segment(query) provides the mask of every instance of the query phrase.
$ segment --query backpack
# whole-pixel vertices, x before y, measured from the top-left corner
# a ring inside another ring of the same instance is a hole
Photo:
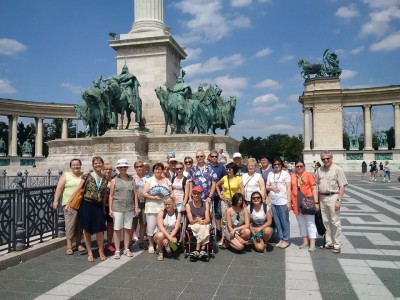
[[[167,210],[165,208],[163,211],[163,218],[164,220],[167,214]],[[175,208],[175,212],[174,210],[175,213],[176,219],[178,215],[178,212]]]

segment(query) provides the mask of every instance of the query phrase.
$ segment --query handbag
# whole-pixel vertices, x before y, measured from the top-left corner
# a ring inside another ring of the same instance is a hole
[[[81,204],[84,197],[85,187],[86,189],[86,183],[88,179],[88,176],[87,176],[84,183],[81,188],[77,191],[72,199],[71,199],[69,203],[69,207],[75,210],[79,210]]]
[[[322,215],[320,210],[315,213],[315,221],[318,234],[322,236],[325,234],[326,230],[326,229],[323,223]]]
[[[298,188],[298,192],[297,196],[299,211],[300,212],[303,214],[310,215],[315,215],[316,211],[314,196],[306,197],[301,190],[299,186]]]

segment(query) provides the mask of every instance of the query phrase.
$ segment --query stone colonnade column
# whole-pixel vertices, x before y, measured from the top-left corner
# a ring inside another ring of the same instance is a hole
[[[310,123],[309,118],[310,112],[310,108],[305,108],[303,109],[304,117],[304,150],[311,150],[310,147]]]
[[[36,120],[36,129],[35,148],[35,157],[43,157],[43,118],[39,117],[37,117]]]
[[[364,116],[364,150],[373,150],[372,143],[372,132],[371,113],[371,105],[365,105],[363,106]]]
[[[395,148],[393,149],[400,149],[400,116],[399,103],[393,103],[394,115],[394,122],[395,140]]]
[[[61,139],[67,139],[68,137],[68,122],[67,124],[68,119],[62,119],[62,126]]]
[[[12,116],[8,116],[8,123],[9,127],[8,132],[8,156],[10,156],[12,152],[12,118],[13,118]]]
[[[9,156],[17,156],[17,124],[18,116],[11,116],[11,126],[9,126],[9,128],[11,127],[11,140],[9,140],[9,144],[11,144],[11,151],[9,152]]]

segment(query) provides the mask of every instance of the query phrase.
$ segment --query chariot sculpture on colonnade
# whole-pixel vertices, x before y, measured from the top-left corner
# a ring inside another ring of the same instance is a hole
[[[229,129],[233,124],[237,101],[236,97],[225,100],[222,95],[222,91],[216,84],[203,83],[199,85],[198,91],[193,93],[191,87],[184,82],[185,73],[182,69],[181,75],[177,77],[175,85],[171,88],[156,87],[155,92],[164,114],[165,126],[164,134],[166,134],[170,125],[172,134],[193,133],[207,134],[211,131],[215,135],[218,128],[225,130],[225,135],[229,134]],[[131,113],[135,112],[135,121],[142,130],[145,126],[142,115],[142,101],[139,95],[139,82],[135,75],[130,74],[128,68],[125,64],[120,74],[104,80],[100,78],[94,81],[92,86],[85,90],[82,95],[83,101],[74,107],[77,115],[87,128],[87,137],[100,136],[110,129],[123,128],[125,112],[127,117],[126,129],[130,127]],[[121,125],[118,124],[118,115],[121,115]]]
[[[329,49],[326,49],[322,57],[323,61],[323,64],[310,64],[306,59],[302,58],[298,60],[298,66],[303,68],[301,74],[304,79],[311,79],[310,75],[314,75],[315,78],[324,77],[339,77],[342,71],[339,65],[339,60],[337,55],[333,52],[329,52]]]

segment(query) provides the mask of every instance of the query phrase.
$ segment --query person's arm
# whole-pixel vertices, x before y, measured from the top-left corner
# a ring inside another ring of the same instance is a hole
[[[250,227],[250,217],[248,212],[246,208],[244,210],[243,208],[244,214],[245,223],[242,225],[234,229],[237,231],[241,231],[243,229],[249,229]]]
[[[266,198],[266,192],[263,178],[261,177],[263,176],[259,176],[258,183],[260,188],[260,192],[262,197],[263,202],[265,202]],[[250,198],[249,202],[251,200]]]
[[[133,178],[132,185],[133,185],[134,199],[133,198],[134,204],[134,210],[136,215],[138,215],[140,213],[139,208],[138,192],[137,191],[136,182],[135,178]]]
[[[233,226],[232,225],[231,214],[233,209],[232,208],[228,208],[226,211],[226,221],[228,230],[231,236],[231,238],[233,238],[235,233],[234,232]]]
[[[196,220],[194,220],[192,215],[191,212],[190,205],[188,204],[190,203],[186,204],[186,210],[187,218],[189,222],[189,224],[193,225],[194,224],[198,223],[198,222],[197,218]]]
[[[212,181],[211,186],[210,192],[206,199],[210,199],[206,201],[209,203],[210,203],[215,191],[216,187],[216,182],[214,181]]]
[[[170,234],[171,238],[176,237],[176,235],[179,231],[181,223],[182,216],[181,213],[178,213],[177,216],[175,226],[173,230]]]
[[[221,178],[216,184],[216,189],[219,196],[222,200],[224,200],[224,196],[220,189],[220,187],[223,183],[223,181]]]
[[[318,191],[316,186],[315,184],[311,186],[314,198],[314,200],[316,207],[317,212],[320,209],[318,195]]]
[[[240,193],[243,195],[245,195],[244,192],[244,186],[243,181],[240,181],[239,186]]]
[[[63,174],[59,180],[58,182],[54,196],[54,200],[53,201],[52,206],[54,210],[57,210],[60,199],[61,194],[64,188],[66,181],[65,175]]]
[[[109,200],[109,213],[110,217],[113,217],[112,206],[113,202],[113,198],[115,186],[115,181],[113,178],[110,183],[110,188],[109,197],[108,202]]]
[[[211,220],[210,215],[210,205],[206,200],[205,205],[206,205],[205,214],[205,219],[203,220],[201,220],[200,224],[201,224],[205,225],[210,224]]]
[[[285,183],[287,195],[287,206],[289,212],[292,208],[291,199],[291,182],[290,180],[286,182]]]

